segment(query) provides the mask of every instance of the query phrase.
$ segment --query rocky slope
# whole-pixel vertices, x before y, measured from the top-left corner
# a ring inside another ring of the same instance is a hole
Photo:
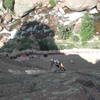
[[[62,54],[60,55],[48,55],[46,58],[42,55],[34,55],[32,58],[28,59],[21,60],[15,59],[17,60],[7,58],[2,56],[1,58],[0,56],[0,100],[34,100],[32,99],[39,100],[84,100],[99,100],[100,98],[100,69],[99,67],[100,63],[93,64],[89,63],[81,58],[77,55],[70,55],[66,56]],[[65,72],[53,72],[54,69],[50,66],[50,60],[52,57],[56,58],[60,60],[64,63],[66,70]],[[38,70],[39,70],[38,73],[34,73]],[[69,60],[73,60],[75,62],[73,62]],[[31,71],[31,73],[25,73],[28,72]],[[24,71],[27,70],[26,72]]]

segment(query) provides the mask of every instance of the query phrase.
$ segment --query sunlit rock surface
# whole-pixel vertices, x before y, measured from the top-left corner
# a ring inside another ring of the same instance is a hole
[[[67,7],[71,9],[72,10],[80,11],[83,10],[90,9],[96,6],[97,2],[97,0],[64,0]]]
[[[34,7],[32,1],[33,0],[15,0],[14,10],[17,16],[21,16],[26,12]]]
[[[0,9],[4,10],[3,4],[3,0],[0,0]]]

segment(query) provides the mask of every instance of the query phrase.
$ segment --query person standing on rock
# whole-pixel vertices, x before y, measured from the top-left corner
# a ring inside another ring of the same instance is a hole
[[[62,62],[57,59],[52,59],[50,60],[51,64],[51,67],[54,67],[58,68],[58,71],[65,71],[66,70]],[[57,70],[56,69],[56,71],[57,71]]]

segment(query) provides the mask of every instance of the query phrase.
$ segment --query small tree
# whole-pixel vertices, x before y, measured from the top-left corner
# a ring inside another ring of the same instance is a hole
[[[52,8],[56,6],[57,3],[56,0],[49,0],[49,4],[50,4]]]
[[[38,43],[40,47],[40,50],[57,50],[58,49],[55,43],[54,44],[54,40],[50,39],[47,39],[46,38],[38,40]]]
[[[24,50],[33,48],[32,47],[33,41],[30,39],[25,37],[23,38],[19,41],[17,49],[20,50]]]
[[[95,32],[94,22],[93,21],[90,15],[89,14],[85,14],[83,17],[82,22],[80,34],[82,41],[86,41],[90,40],[93,36]]]
[[[70,35],[71,37],[72,31],[71,33],[73,26],[66,26],[58,25],[58,31],[57,32],[58,38],[64,40],[69,39]]]
[[[14,6],[14,1],[16,0],[4,0],[4,7],[7,9],[11,9],[12,10]]]

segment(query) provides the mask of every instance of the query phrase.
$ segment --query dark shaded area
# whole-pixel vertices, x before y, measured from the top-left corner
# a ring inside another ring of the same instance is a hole
[[[28,37],[32,35],[37,39],[42,39],[47,37],[48,36],[52,37],[52,39],[54,35],[54,31],[51,29],[50,28],[50,27],[40,22],[34,21],[32,22],[24,23],[21,27],[19,31],[18,30],[19,35],[18,33],[19,36],[23,36],[27,37],[28,35]],[[23,33],[20,32],[23,31],[27,31]]]
[[[18,50],[16,51],[28,50],[26,49],[39,50],[56,50],[58,49],[54,41],[54,35],[55,35],[53,30],[48,26],[40,22],[34,21],[32,22],[24,22],[23,24],[17,32],[17,34],[14,39],[9,40],[6,44],[5,42],[4,48],[3,46],[0,50],[0,52],[12,52]]]
[[[18,61],[19,58],[13,59],[8,58],[10,57],[6,57],[0,56],[0,100],[34,100],[32,99],[39,100],[100,100],[100,66],[99,68],[100,62],[93,64],[89,63],[77,55],[69,55],[67,56],[63,54],[58,54],[54,55],[50,54],[42,55],[37,55],[37,56],[33,54],[29,55],[28,56],[29,60],[26,59]],[[65,64],[66,71],[64,72],[53,72],[53,68],[50,65],[50,59],[52,58],[56,58],[63,62],[64,66]],[[40,72],[33,74],[35,73],[28,75],[26,72],[25,74],[25,70],[40,70]],[[70,60],[73,60],[74,62],[75,63],[71,63]],[[9,69],[14,71],[16,72],[10,72]],[[32,56],[34,57],[29,57]],[[20,70],[20,74],[19,72]]]

